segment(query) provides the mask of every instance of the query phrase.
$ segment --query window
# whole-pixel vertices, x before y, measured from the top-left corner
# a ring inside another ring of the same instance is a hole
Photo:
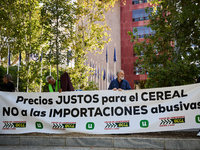
[[[144,38],[145,35],[151,35],[155,33],[150,29],[152,28],[141,26],[137,27],[133,27],[138,29],[136,30],[138,31],[137,34],[133,32],[133,34],[139,36],[139,38]],[[134,30],[134,29],[133,28],[133,30]]]
[[[136,10],[133,10],[132,13],[132,18],[133,22],[147,20],[149,20],[149,16],[148,18],[149,14],[150,13],[146,13],[145,10],[146,9],[140,9]]]
[[[147,1],[149,0],[132,0],[132,5],[140,4],[145,3],[149,2]]]
[[[140,4],[139,3],[139,1],[137,0],[132,0],[132,5]]]
[[[139,10],[133,10],[132,13],[133,18],[132,16],[134,23],[136,21],[140,21],[144,20],[143,17],[144,19],[143,15],[144,17],[143,13],[144,15],[144,9],[137,9]]]

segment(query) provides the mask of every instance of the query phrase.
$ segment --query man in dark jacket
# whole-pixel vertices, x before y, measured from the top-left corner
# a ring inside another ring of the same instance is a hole
[[[111,81],[110,85],[108,89],[108,90],[112,90],[116,91],[116,90],[120,91],[125,90],[131,90],[131,88],[127,80],[124,79],[124,71],[123,70],[119,70],[116,75],[117,75],[117,78]]]
[[[67,72],[63,73],[65,74],[62,74],[59,81],[55,80],[52,76],[47,76],[47,77],[46,79],[49,84],[49,90],[50,92],[54,92],[59,91],[59,93],[63,91],[74,91],[74,89],[69,76]],[[59,88],[57,87],[58,85],[59,83]]]

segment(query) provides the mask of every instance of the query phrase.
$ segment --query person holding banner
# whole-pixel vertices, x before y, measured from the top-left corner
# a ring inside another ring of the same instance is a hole
[[[46,80],[49,84],[49,90],[50,92],[54,92],[59,91],[59,93],[63,91],[74,91],[74,89],[69,76],[67,72],[65,72],[65,73],[61,75],[60,80],[56,80],[51,76],[47,76]],[[58,87],[59,84],[59,89]]]
[[[15,86],[13,82],[12,81],[12,76],[9,74],[5,74],[3,80],[3,84],[1,86],[1,91],[14,92],[15,92]]]
[[[127,80],[124,79],[124,71],[122,70],[120,70],[116,73],[117,77],[117,78],[111,81],[110,85],[109,86],[108,90],[112,90],[116,91],[116,90],[120,91],[125,90],[131,90],[131,88]]]

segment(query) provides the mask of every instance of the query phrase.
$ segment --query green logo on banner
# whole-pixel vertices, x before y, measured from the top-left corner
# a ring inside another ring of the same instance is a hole
[[[141,120],[140,123],[140,127],[145,128],[147,128],[149,125],[149,121],[147,120]]]
[[[88,122],[86,125],[86,129],[89,130],[93,130],[95,126],[96,125],[92,122]]]
[[[196,121],[196,123],[200,123],[200,115],[196,115],[195,119]]]
[[[35,125],[36,129],[43,129],[43,124],[40,122],[36,122]]]

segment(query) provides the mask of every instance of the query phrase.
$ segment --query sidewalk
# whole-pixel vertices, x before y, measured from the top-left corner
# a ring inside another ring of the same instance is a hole
[[[155,149],[159,150],[164,149],[183,149],[187,150],[200,149],[200,138],[195,135],[199,132],[193,131],[170,131],[164,132],[142,133],[129,134],[105,135],[96,135],[76,133],[62,134],[53,134],[33,133],[17,135],[6,135],[0,134],[0,148],[6,148],[6,146],[22,147],[27,146],[32,146],[32,147],[36,146],[57,147],[70,148],[72,149],[78,147],[84,149],[109,149],[113,150],[118,149]]]

